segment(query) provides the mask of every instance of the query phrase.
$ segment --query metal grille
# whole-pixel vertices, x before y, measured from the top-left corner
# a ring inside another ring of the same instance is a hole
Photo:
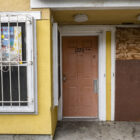
[[[34,65],[33,56],[33,41],[31,38],[31,33],[27,33],[32,31],[32,21],[33,21],[32,17],[28,16],[18,15],[3,15],[5,16],[0,16],[0,38],[1,36],[0,43],[0,111],[3,112],[9,112],[11,111],[16,112],[15,108],[18,112],[23,111],[23,107],[27,108],[25,111],[29,112],[28,107],[33,104],[33,96],[32,92],[33,84],[33,63]]]

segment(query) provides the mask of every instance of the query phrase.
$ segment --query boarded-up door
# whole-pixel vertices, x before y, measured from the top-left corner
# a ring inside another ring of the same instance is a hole
[[[140,28],[117,28],[116,31],[116,84],[115,89],[116,87],[115,95],[116,93],[115,104],[115,120],[120,121],[140,121]]]
[[[97,117],[98,113],[98,95],[95,90],[94,81],[98,79],[98,37],[96,36],[88,36],[84,37],[63,37],[62,42],[63,50],[63,116],[66,117]]]

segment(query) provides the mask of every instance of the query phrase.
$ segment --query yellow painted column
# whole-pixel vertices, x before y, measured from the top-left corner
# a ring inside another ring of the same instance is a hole
[[[111,33],[112,32],[108,31],[106,33],[106,120],[109,121],[111,120]]]

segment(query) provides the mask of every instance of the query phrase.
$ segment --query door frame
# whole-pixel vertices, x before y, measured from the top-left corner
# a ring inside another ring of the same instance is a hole
[[[98,49],[98,78],[99,82],[98,91],[98,119],[101,121],[106,121],[106,31],[109,31],[114,32],[114,27],[110,26],[106,26],[98,25],[95,26],[91,25],[71,25],[69,26],[61,26],[59,27],[60,35],[60,58],[61,72],[60,76],[61,82],[61,96],[59,100],[58,113],[58,120],[62,120],[63,118],[63,82],[62,78],[63,74],[62,57],[62,37],[65,36],[98,36],[98,42],[99,40]],[[82,116],[81,118],[83,118]]]

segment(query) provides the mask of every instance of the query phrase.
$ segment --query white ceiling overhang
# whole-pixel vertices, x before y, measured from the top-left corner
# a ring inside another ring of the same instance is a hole
[[[31,0],[31,8],[45,8],[62,9],[130,9],[128,8],[132,9],[136,9],[135,8],[139,9],[140,7],[140,0]]]

